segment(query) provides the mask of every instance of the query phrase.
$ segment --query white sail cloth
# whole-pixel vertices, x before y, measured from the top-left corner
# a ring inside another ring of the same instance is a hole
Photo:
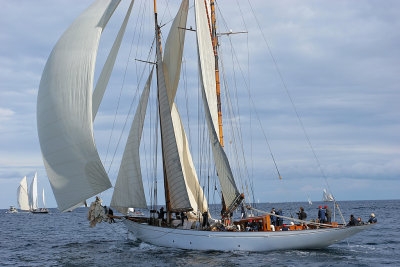
[[[27,179],[25,175],[24,177],[21,181],[17,191],[18,204],[20,208],[20,210],[29,211],[30,207],[29,205],[28,190]]]
[[[186,134],[176,105],[174,101],[178,86],[180,75],[185,36],[185,29],[187,20],[188,8],[189,4],[188,0],[183,0],[179,10],[172,24],[164,49],[164,55],[163,62],[166,84],[171,111],[171,115],[182,169],[190,202],[193,209],[195,211],[199,210],[201,212],[207,211],[208,207],[207,202],[202,189],[199,183],[192,157],[190,151]]]
[[[185,211],[192,210],[191,204],[189,199],[181,164],[176,140],[171,115],[171,110],[166,85],[165,76],[161,52],[160,43],[159,31],[157,28],[155,33],[157,40],[156,45],[157,63],[158,93],[161,133],[163,156],[164,163],[163,163],[166,179],[171,209],[171,211]]]
[[[135,0],[131,0],[131,3],[129,7],[123,22],[108,57],[100,75],[93,93],[93,101],[92,106],[93,122],[94,120],[103,97],[111,75],[116,59],[126,28],[130,15],[134,1]]]
[[[35,173],[34,177],[30,185],[29,194],[30,210],[34,210],[38,209],[38,202],[37,185],[37,173]]]
[[[195,0],[195,9],[196,31],[198,51],[199,58],[199,62],[201,69],[201,75],[202,77],[201,82],[203,83],[206,96],[208,103],[208,108],[210,111],[212,122],[214,129],[219,129],[218,124],[218,116],[217,101],[216,88],[215,65],[215,59],[211,36],[210,28],[205,5],[204,0]],[[217,137],[219,140],[219,135],[217,132]]]
[[[39,139],[44,163],[59,209],[65,211],[83,201],[111,187],[110,181],[98,155],[93,135],[92,96],[94,69],[99,40],[103,29],[120,1],[116,0],[97,0],[77,18],[61,37],[51,52],[42,75],[38,94],[37,107],[37,122]]]
[[[219,141],[219,136],[216,131],[218,128],[217,105],[216,90],[215,67],[215,61],[209,25],[204,1],[200,0],[195,0],[195,7],[196,29],[200,70],[200,77],[204,110],[208,128],[210,141],[213,153],[214,160],[224,199],[226,206],[229,207],[239,195],[227,157]]]
[[[139,151],[144,122],[146,113],[153,70],[152,70],[149,76],[141,96],[128,137],[117,179],[111,201],[111,206],[123,214],[127,214],[128,208],[132,207],[137,208],[147,208],[143,185],[140,163]]]
[[[45,198],[44,187],[42,190],[42,198],[43,208],[47,207],[46,206],[45,202]]]

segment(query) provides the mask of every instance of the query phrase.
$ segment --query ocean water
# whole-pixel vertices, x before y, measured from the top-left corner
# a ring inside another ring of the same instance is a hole
[[[362,217],[365,222],[373,211],[379,220],[377,225],[348,239],[324,249],[316,250],[299,250],[264,252],[224,252],[183,250],[159,247],[137,241],[129,234],[122,223],[109,224],[105,223],[98,224],[95,228],[90,228],[87,219],[87,208],[79,208],[73,212],[61,213],[54,209],[50,209],[50,214],[33,214],[29,213],[7,214],[5,210],[0,210],[0,266],[156,266],[333,266],[400,266],[400,230],[398,224],[400,220],[400,200],[384,200],[380,201],[347,201],[339,202],[346,221],[352,213],[357,217]],[[305,203],[264,203],[256,205],[260,210],[267,210],[281,208],[286,216],[295,215],[299,206],[304,206],[309,219],[316,217],[318,205],[323,203],[313,203],[312,207]]]

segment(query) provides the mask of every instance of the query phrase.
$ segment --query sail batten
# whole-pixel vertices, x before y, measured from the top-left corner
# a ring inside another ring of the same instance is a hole
[[[65,211],[93,196],[111,187],[111,183],[99,157],[96,147],[93,134],[92,109],[92,94],[95,64],[99,40],[103,29],[121,0],[97,0],[78,17],[60,38],[51,53],[45,66],[40,83],[37,104],[37,120],[39,140],[44,163],[59,209]]]
[[[144,191],[140,163],[139,151],[144,122],[146,113],[153,70],[152,70],[149,76],[141,96],[128,137],[116,182],[110,206],[125,214],[127,214],[129,208],[141,208],[146,209],[147,207]]]

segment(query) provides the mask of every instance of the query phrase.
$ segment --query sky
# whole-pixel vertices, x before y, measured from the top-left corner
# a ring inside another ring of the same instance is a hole
[[[251,177],[257,202],[306,201],[308,196],[315,201],[321,200],[323,188],[329,188],[338,200],[400,199],[400,31],[400,1],[288,1],[245,1],[219,0],[217,6],[218,32],[248,32],[220,37],[221,76],[223,82],[229,89],[222,96],[222,100],[229,100],[238,105],[240,116],[229,109],[229,105],[223,104],[224,127],[241,123],[242,141],[237,144],[234,136],[224,132],[228,157],[234,157],[231,142],[241,147],[247,170],[244,175]],[[36,102],[41,75],[48,56],[58,39],[78,15],[94,1],[86,0],[20,0],[14,1],[0,0],[0,122],[0,208],[17,205],[16,192],[20,180],[26,175],[29,183],[37,171],[39,188],[45,188],[47,207],[57,207],[42,160],[36,125]],[[121,49],[128,57],[119,56],[109,86],[114,89],[106,94],[94,126],[96,144],[102,159],[110,159],[115,149],[116,155],[109,174],[111,181],[115,183],[118,162],[124,145],[117,146],[119,134],[110,135],[110,128],[122,129],[130,101],[144,81],[140,74],[143,67],[134,58],[146,59],[150,49],[154,26],[148,1],[136,0],[133,13]],[[175,99],[190,136],[194,141],[200,129],[196,125],[198,105],[197,101],[198,91],[197,57],[194,33],[188,31],[185,39],[193,44],[185,44],[184,63],[179,91],[186,92]],[[105,30],[100,44],[95,76],[99,73],[124,15],[127,2],[123,0]],[[179,1],[160,1],[158,5],[162,25],[162,37],[165,41],[173,14],[177,11]],[[191,1],[187,26],[195,28]],[[102,196],[106,203],[111,198],[112,190],[107,190]],[[121,91],[120,112],[115,116],[115,107]],[[149,33],[135,37],[133,30],[138,28]],[[199,149],[193,148],[192,154],[198,166]],[[283,179],[278,178],[271,154]],[[187,105],[185,101],[194,101],[194,105]],[[125,132],[120,140],[126,139]],[[144,136],[150,132],[145,129]]]

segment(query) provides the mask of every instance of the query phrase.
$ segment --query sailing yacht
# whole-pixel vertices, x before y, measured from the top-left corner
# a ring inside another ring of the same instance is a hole
[[[134,236],[142,241],[161,246],[197,250],[223,250],[267,251],[271,250],[323,248],[366,229],[372,225],[363,225],[351,227],[336,223],[325,224],[273,215],[299,222],[288,227],[272,225],[271,213],[254,209],[244,191],[240,191],[223,144],[218,47],[218,36],[215,17],[215,1],[194,0],[195,29],[186,27],[189,5],[189,0],[183,0],[172,24],[163,47],[156,0],[154,3],[154,38],[155,56],[145,61],[150,65],[154,65],[157,87],[157,116],[156,131],[160,134],[166,217],[158,218],[155,211],[157,207],[157,178],[153,181],[150,204],[146,200],[142,177],[141,156],[139,152],[154,70],[150,67],[148,78],[140,97],[130,130],[115,184],[110,206],[126,216],[119,217]],[[64,33],[54,47],[45,66],[40,83],[37,104],[37,122],[39,139],[44,163],[59,209],[64,212],[79,206],[88,199],[112,187],[109,176],[98,153],[94,137],[93,123],[109,81],[134,2],[130,2],[126,15],[95,86],[94,81],[94,70],[100,38],[103,31],[120,2],[119,0],[95,0],[72,24]],[[187,134],[175,99],[180,77],[186,31],[195,31],[199,71],[200,90],[207,143],[213,163],[214,174],[219,183],[221,194],[222,209],[220,218],[212,218],[209,210],[208,197],[205,193],[205,187],[201,186],[191,152],[190,140]],[[242,205],[251,211],[261,212],[265,215],[248,217],[233,221],[232,212]],[[150,217],[139,217],[127,216],[129,208],[144,209],[150,208]],[[251,225],[257,227],[247,232]]]
[[[34,178],[33,178],[30,186],[29,195],[29,204],[30,208],[29,209],[31,213],[39,214],[44,213],[48,213],[48,209],[45,206],[45,201],[44,188],[42,191],[42,198],[43,208],[39,208],[37,184],[37,173],[35,173]]]

